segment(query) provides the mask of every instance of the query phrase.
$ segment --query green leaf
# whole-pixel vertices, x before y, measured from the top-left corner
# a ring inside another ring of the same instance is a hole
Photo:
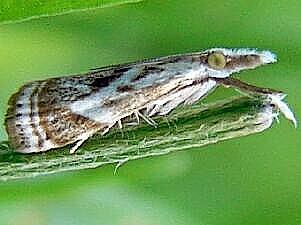
[[[113,129],[106,136],[97,135],[91,138],[74,154],[69,153],[70,146],[64,148],[37,154],[21,154],[13,152],[9,147],[7,142],[0,143],[0,180],[7,180],[19,178],[31,177],[64,171],[98,167],[105,164],[116,163],[116,168],[127,161],[145,157],[167,154],[167,153],[195,148],[225,140],[260,132],[270,127],[275,116],[269,103],[258,99],[243,97],[235,99],[229,99],[208,105],[196,105],[183,107],[179,107],[176,111],[167,117],[159,117],[154,119],[159,123],[157,128],[151,126],[145,123],[143,123],[138,126],[128,126],[123,130]]]
[[[88,0],[90,1],[82,0],[76,0],[78,1],[70,0],[56,0],[52,1],[46,0],[2,0],[0,3],[0,23],[7,23],[32,19],[33,18],[37,18],[45,16],[51,16],[68,13],[75,11],[97,8],[101,8],[114,6],[122,4],[139,2],[143,0]]]

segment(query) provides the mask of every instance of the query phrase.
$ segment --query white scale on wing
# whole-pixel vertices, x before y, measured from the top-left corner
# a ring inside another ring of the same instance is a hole
[[[112,82],[107,86],[92,94],[86,97],[81,100],[76,101],[70,104],[69,107],[72,112],[83,116],[95,121],[106,124],[111,124],[113,120],[116,123],[118,113],[114,109],[107,107],[102,107],[105,101],[109,97],[113,97],[117,95],[117,91],[116,91],[118,86],[127,84],[131,80],[137,75],[138,68],[134,67],[133,68],[124,73],[121,77]]]

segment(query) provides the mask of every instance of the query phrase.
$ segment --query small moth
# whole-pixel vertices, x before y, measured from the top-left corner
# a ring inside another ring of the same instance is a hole
[[[278,91],[252,86],[230,77],[231,74],[243,70],[255,68],[262,65],[276,62],[276,56],[269,51],[259,51],[251,49],[232,49],[216,48],[199,52],[158,58],[131,63],[99,68],[84,74],[53,78],[45,80],[31,82],[24,85],[10,98],[5,123],[11,144],[18,152],[25,153],[41,152],[71,144],[74,144],[69,153],[74,153],[84,141],[97,132],[106,133],[116,124],[122,125],[121,120],[134,114],[138,120],[142,118],[151,124],[155,124],[151,117],[155,115],[166,115],[180,104],[191,104],[203,98],[219,85],[230,86],[243,92],[256,96],[264,96],[290,120],[296,125],[296,121],[292,112],[283,100],[285,95]]]

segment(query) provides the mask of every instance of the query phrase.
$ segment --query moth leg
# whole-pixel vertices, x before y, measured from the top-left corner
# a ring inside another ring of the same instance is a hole
[[[136,111],[135,110],[134,114],[136,118],[137,122],[138,125],[140,122],[139,114],[138,113],[140,112]]]
[[[123,128],[122,122],[120,118],[117,123],[118,123],[118,126],[121,132],[122,137],[124,137]]]
[[[145,120],[146,122],[152,126],[157,127],[157,123],[152,119],[151,118],[144,115],[138,111],[136,111],[138,116]]]
[[[134,126],[135,124],[135,126],[139,124],[140,123],[140,119],[138,114],[137,111],[134,111],[133,113],[135,117],[136,121],[131,121],[126,123],[126,125],[130,126]]]
[[[80,138],[77,142],[70,150],[70,154],[74,154],[77,150],[88,138],[92,136],[94,132],[92,133],[86,133],[80,136]]]
[[[134,121],[126,123],[126,125],[132,126],[136,126],[140,124],[140,120],[138,112],[137,113],[138,110],[134,111],[133,113],[136,119],[136,121]]]
[[[128,125],[139,125],[140,121],[139,115],[137,111],[139,110],[133,112],[133,113],[136,119],[136,122],[132,121],[134,122],[130,122],[126,124]]]
[[[121,128],[122,130],[123,126],[120,118],[118,121],[118,126],[120,130]]]
[[[289,107],[283,100],[286,96],[283,92],[276,90],[268,88],[264,88],[251,85],[234,78],[226,77],[228,78],[211,78],[214,80],[218,83],[221,84],[226,87],[233,87],[237,90],[254,97],[265,97],[268,102],[273,106],[278,109],[283,113],[285,117],[293,123],[296,128],[297,126],[297,121],[292,111]]]

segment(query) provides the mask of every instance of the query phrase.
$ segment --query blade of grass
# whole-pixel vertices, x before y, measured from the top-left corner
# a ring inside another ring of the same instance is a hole
[[[5,23],[9,23],[18,22],[35,18],[58,15],[72,12],[82,10],[109,7],[129,3],[134,3],[139,2],[144,0],[88,0],[90,1],[82,0],[73,1],[75,0],[56,0],[52,1],[46,0],[18,0],[14,1],[10,0],[2,0],[0,3],[0,24]]]
[[[76,154],[69,155],[69,150],[70,146],[65,148],[37,154],[26,155],[13,152],[8,146],[7,142],[0,143],[0,180],[7,180],[19,178],[31,177],[64,171],[98,167],[105,164],[114,163],[118,164],[116,168],[126,161],[146,157],[160,155],[181,150],[196,148],[224,140],[243,136],[263,131],[271,126],[273,120],[275,115],[271,106],[267,103],[258,99],[253,99],[245,97],[230,99],[208,105],[197,105],[182,107],[178,109],[167,117],[161,117],[155,118],[159,125],[157,129],[144,123],[137,126],[128,126],[122,132],[117,129],[113,129],[106,136],[96,135],[87,141]]]

